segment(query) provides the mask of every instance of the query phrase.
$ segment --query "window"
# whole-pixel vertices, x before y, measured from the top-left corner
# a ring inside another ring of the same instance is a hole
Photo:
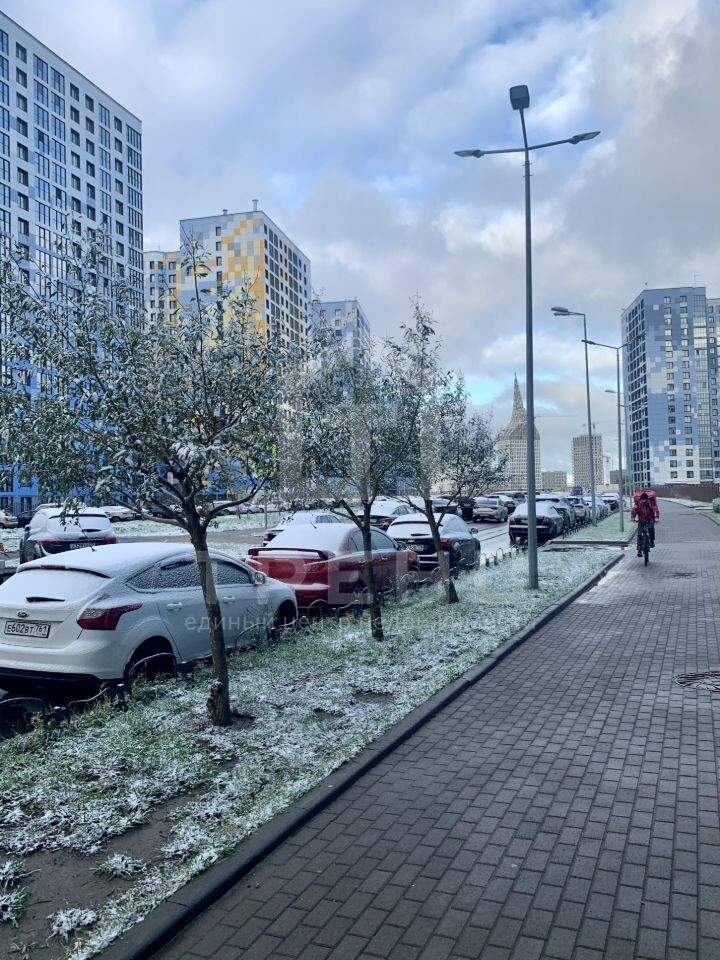
[[[85,123],[85,127],[87,131],[94,134],[95,130],[95,126],[94,122],[90,117],[86,117]]]
[[[22,185],[27,186],[29,185],[29,176],[27,171],[21,168],[18,168],[18,180]]]
[[[686,473],[687,478],[694,478],[694,470],[687,470]]]
[[[16,49],[15,47],[16,54],[16,58],[23,63],[27,63],[27,52],[25,47],[18,43],[16,43]]]
[[[252,578],[249,572],[245,569],[225,561],[218,561],[213,564],[215,581],[219,585],[228,585],[247,584],[252,582]]]
[[[16,120],[16,124],[17,132],[22,136],[27,138],[28,134],[28,127],[27,122],[19,118]]]
[[[65,91],[65,79],[63,75],[52,67],[51,72],[51,78],[53,89],[59,93],[64,95]]]
[[[154,587],[159,590],[168,589],[177,589],[200,588],[199,570],[196,561],[187,559],[174,562],[161,567],[157,572]]]
[[[393,542],[384,534],[377,530],[373,529],[371,532],[371,546],[373,550],[394,550],[395,548]]]
[[[79,91],[78,87],[71,83],[70,86],[70,97],[75,100],[79,102]]]
[[[16,102],[17,108],[23,112],[27,113],[28,107],[28,103],[27,98],[23,95],[17,92],[16,97]]]
[[[18,206],[22,209],[27,211],[29,208],[29,200],[27,196],[23,194],[18,192],[17,197]]]
[[[46,62],[36,55],[33,55],[33,67],[35,76],[47,84],[48,81],[48,66]]]

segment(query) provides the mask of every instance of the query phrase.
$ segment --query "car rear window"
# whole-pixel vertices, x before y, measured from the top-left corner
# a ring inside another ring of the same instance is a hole
[[[110,529],[110,520],[106,514],[85,514],[78,516],[69,515],[64,518],[58,515],[48,518],[48,530],[56,533],[75,534],[81,532],[89,532]]]
[[[427,536],[431,535],[429,524],[420,522],[416,520],[397,520],[391,526],[388,532],[391,537],[397,537],[401,538],[414,535]]]
[[[20,569],[0,586],[0,603],[23,603],[30,601],[38,602],[42,600],[70,601],[89,596],[101,588],[108,578],[103,575],[90,573],[84,571],[35,567],[27,569]]]
[[[315,526],[304,524],[294,523],[283,530],[274,537],[267,549],[270,553],[274,548],[293,549],[301,548],[337,551],[343,547],[350,531],[357,529],[354,524],[340,523],[328,523]]]

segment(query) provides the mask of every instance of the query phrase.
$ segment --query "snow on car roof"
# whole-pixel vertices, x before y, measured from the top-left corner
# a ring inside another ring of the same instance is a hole
[[[538,500],[536,503],[536,515],[543,516],[557,516],[557,512],[551,500]],[[527,514],[527,503],[523,503],[518,505],[511,519],[518,518]]]
[[[292,524],[277,534],[267,547],[260,548],[260,552],[271,551],[276,548],[302,548],[332,550],[337,550],[343,543],[348,533],[357,529],[356,525],[351,522],[346,523],[340,522],[315,525],[298,523]]]
[[[417,513],[407,514],[393,521],[389,529],[406,524],[413,524],[422,523],[429,524],[426,513]],[[453,514],[447,514],[443,517],[443,521],[455,515]],[[437,518],[439,521],[439,511],[433,511],[437,514]]]
[[[176,556],[191,555],[193,551],[190,545],[156,542],[134,542],[102,545],[94,548],[86,547],[72,551],[40,558],[21,565],[20,570],[48,567],[63,567],[80,571],[94,572],[113,577],[139,570],[152,563]]]

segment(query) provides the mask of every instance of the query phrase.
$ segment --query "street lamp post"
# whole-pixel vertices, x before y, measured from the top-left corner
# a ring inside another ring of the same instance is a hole
[[[536,501],[534,412],[533,325],[531,221],[530,170],[530,151],[563,144],[576,144],[596,137],[600,131],[593,131],[575,135],[569,138],[532,145],[528,144],[524,112],[529,107],[530,99],[527,85],[511,87],[509,93],[512,109],[519,112],[523,139],[523,147],[493,149],[489,150],[469,149],[455,151],[456,156],[478,158],[494,154],[524,153],[525,217],[526,328],[526,391],[527,473],[528,569],[529,587],[536,590],[539,586],[538,573]]]
[[[588,344],[614,350],[616,354],[616,366],[617,386],[616,391],[606,390],[607,393],[617,393],[617,412],[618,446],[619,484],[620,508],[620,530],[624,532],[624,486],[622,456],[621,429],[621,409],[623,405],[621,399],[620,358],[622,350],[640,337],[635,337],[616,346],[585,339],[586,354]],[[626,451],[629,459],[629,451],[626,444]]]
[[[587,329],[586,316],[585,312],[572,311],[563,307],[552,307],[552,313],[557,316],[581,316],[583,321],[583,338],[585,354],[586,394],[588,425],[589,465],[593,524],[597,524],[596,493],[596,485],[593,442],[590,393]]]

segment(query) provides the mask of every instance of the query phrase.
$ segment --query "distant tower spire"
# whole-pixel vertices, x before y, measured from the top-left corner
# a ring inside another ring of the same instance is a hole
[[[516,373],[514,376],[514,387],[513,406],[511,418],[511,424],[525,419],[525,409]]]

